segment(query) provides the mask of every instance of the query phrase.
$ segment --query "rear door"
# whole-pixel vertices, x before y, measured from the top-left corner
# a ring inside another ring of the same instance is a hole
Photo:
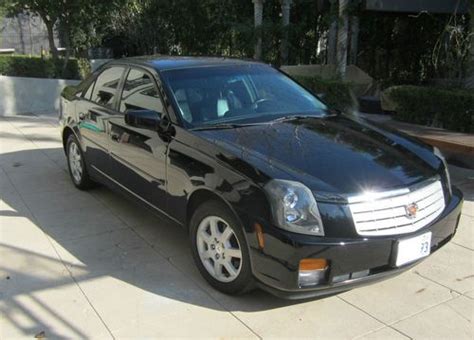
[[[112,172],[112,177],[134,195],[146,201],[162,211],[166,210],[166,161],[168,145],[168,141],[161,138],[157,131],[149,129],[133,127],[126,124],[124,118],[126,110],[140,110],[155,111],[157,115],[164,114],[164,109],[159,91],[154,77],[150,71],[137,67],[131,67],[128,71],[124,82],[117,113],[109,118],[109,137]]]
[[[91,84],[85,93],[81,101],[78,102],[76,109],[80,121],[79,128],[87,161],[93,169],[106,174],[110,174],[110,166],[108,150],[109,148],[109,140],[107,130],[107,122],[115,113],[117,102],[117,96],[125,69],[123,66],[111,66],[102,71]]]

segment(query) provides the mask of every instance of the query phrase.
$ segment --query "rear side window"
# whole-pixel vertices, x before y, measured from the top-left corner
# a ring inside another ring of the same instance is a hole
[[[126,79],[123,89],[120,106],[120,112],[124,113],[128,110],[151,110],[159,113],[163,113],[163,108],[159,93],[153,80],[147,72],[137,69],[131,69]]]
[[[96,103],[107,107],[112,108],[118,89],[121,77],[124,71],[124,67],[112,67],[103,71],[98,77],[93,88],[91,100]]]

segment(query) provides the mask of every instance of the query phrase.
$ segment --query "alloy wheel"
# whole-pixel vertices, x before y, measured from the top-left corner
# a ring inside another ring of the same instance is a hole
[[[216,216],[208,216],[202,220],[198,227],[197,234],[197,247],[199,256],[202,263],[210,275],[218,281],[227,283],[235,280],[238,276],[242,267],[242,253],[240,244],[234,232],[227,222],[221,218]]]
[[[80,151],[79,148],[75,142],[71,142],[69,146],[69,150],[68,155],[70,169],[74,180],[76,183],[80,183],[82,179],[83,173],[83,167],[82,156]]]

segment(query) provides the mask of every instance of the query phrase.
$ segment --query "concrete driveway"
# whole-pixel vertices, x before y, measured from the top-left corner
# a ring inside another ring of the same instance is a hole
[[[428,338],[473,339],[474,275],[474,172],[453,167],[451,175],[467,196],[459,231],[453,241],[417,267],[394,279],[324,299],[293,302],[278,299],[259,290],[241,297],[229,297],[214,291],[200,277],[192,261],[186,233],[105,188],[99,188],[89,192],[79,192],[69,181],[62,146],[54,119],[20,117],[0,118],[0,339],[21,337],[80,338],[171,337],[268,338],[272,337],[418,339]]]

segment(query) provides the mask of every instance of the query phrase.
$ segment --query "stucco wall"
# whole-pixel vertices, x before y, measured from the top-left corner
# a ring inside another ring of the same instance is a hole
[[[26,113],[38,113],[53,114],[59,110],[59,97],[61,92],[65,86],[77,84],[79,81],[72,80],[52,79],[30,78],[16,77],[0,76],[0,115],[12,115]]]
[[[39,16],[29,15],[26,13],[22,13],[12,18],[0,17],[0,48],[13,48],[17,54],[40,54],[42,48],[49,51],[49,45],[47,31],[46,27]],[[57,32],[55,32],[54,37],[55,38],[56,46],[60,46]]]

